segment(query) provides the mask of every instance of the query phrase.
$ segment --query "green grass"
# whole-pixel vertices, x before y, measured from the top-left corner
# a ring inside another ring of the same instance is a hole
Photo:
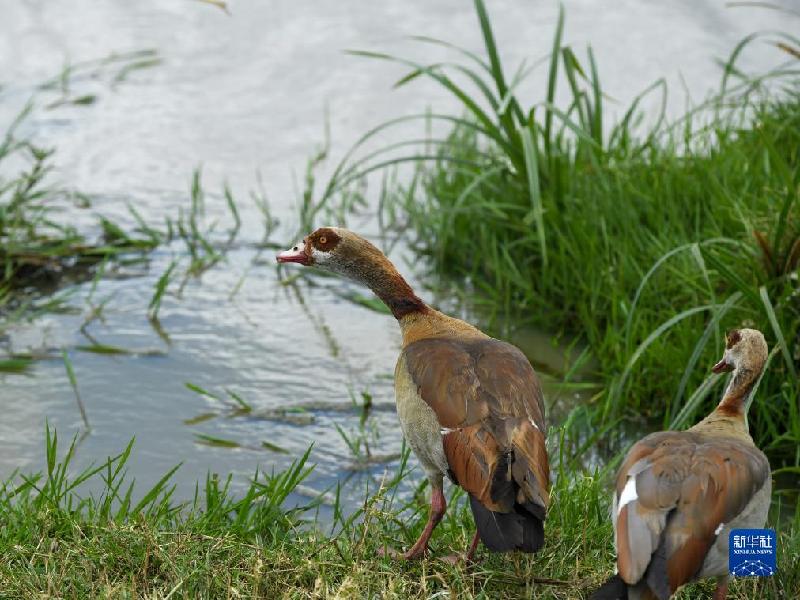
[[[424,483],[407,500],[397,495],[399,482],[410,476],[422,481],[418,473],[409,474],[406,453],[397,472],[379,488],[366,492],[363,505],[350,515],[342,512],[336,493],[330,521],[323,523],[315,519],[320,499],[289,509],[292,491],[310,474],[309,451],[284,472],[256,474],[247,490],[236,496],[229,491],[230,480],[211,475],[198,488],[193,500],[180,504],[172,498],[171,469],[152,489],[140,491],[126,480],[125,471],[133,449],[133,441],[118,455],[73,475],[74,444],[60,457],[56,433],[46,431],[46,472],[36,475],[14,475],[0,486],[0,597],[119,598],[142,597],[198,598],[247,598],[364,597],[428,598],[438,593],[466,598],[583,598],[612,571],[613,557],[607,495],[607,471],[559,478],[555,484],[544,549],[534,557],[519,554],[491,555],[479,550],[480,561],[474,566],[452,566],[436,558],[465,549],[472,534],[472,519],[460,490],[450,489],[448,514],[434,535],[429,559],[405,564],[376,556],[381,546],[408,547],[420,532],[427,517],[427,490]],[[791,527],[779,527],[779,575],[767,580],[733,582],[730,598],[789,598],[800,586],[800,575],[794,567],[800,559],[800,532],[797,518]],[[685,600],[699,596],[696,585],[678,595]],[[85,485],[93,485],[92,497],[79,491]],[[709,583],[698,587],[710,591]]]
[[[466,116],[426,114],[389,121],[368,131],[340,163],[317,206],[335,202],[338,191],[372,173],[410,163],[416,170],[410,183],[391,186],[382,193],[382,222],[403,231],[414,252],[429,259],[430,281],[462,299],[490,327],[498,316],[517,325],[530,324],[588,346],[598,368],[587,376],[603,385],[603,393],[591,399],[590,427],[607,427],[624,420],[650,429],[687,426],[711,409],[721,391],[721,379],[708,373],[722,349],[724,330],[745,324],[763,330],[771,346],[779,349],[765,376],[750,415],[752,433],[776,469],[800,470],[800,381],[798,373],[800,309],[797,274],[800,245],[800,62],[790,50],[800,47],[800,41],[790,35],[772,34],[766,38],[788,62],[776,71],[750,78],[738,69],[737,60],[759,36],[751,36],[736,47],[722,70],[720,88],[710,99],[670,124],[661,113],[650,126],[638,108],[644,95],[667,92],[660,80],[634,101],[618,122],[608,127],[607,100],[591,47],[583,60],[563,40],[564,16],[558,20],[548,69],[540,83],[546,99],[527,107],[513,93],[520,78],[531,75],[523,64],[511,78],[504,72],[483,1],[475,1],[486,52],[479,56],[437,40],[420,37],[420,42],[450,46],[458,61],[426,65],[375,52],[356,52],[361,56],[398,63],[411,69],[396,85],[406,85],[423,76],[433,79],[461,101]],[[453,124],[450,134],[421,148],[411,140],[362,154],[367,143],[396,124],[415,118]],[[570,99],[562,108],[554,104],[557,85],[567,85]]]

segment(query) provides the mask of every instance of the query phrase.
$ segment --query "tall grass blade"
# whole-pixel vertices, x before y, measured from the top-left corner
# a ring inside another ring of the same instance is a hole
[[[678,323],[691,316],[699,313],[717,308],[715,305],[704,305],[687,309],[675,315],[660,325],[648,335],[646,339],[638,346],[636,350],[630,358],[615,388],[614,400],[616,401],[622,392],[633,367],[649,346],[663,334]]]
[[[62,358],[69,381],[72,388],[81,417],[87,431],[91,430],[84,404],[80,394],[77,381],[71,361],[65,348],[62,351]]]
[[[524,153],[529,195],[531,206],[531,214],[536,223],[537,233],[543,265],[545,269],[548,263],[547,254],[546,235],[544,221],[543,203],[539,179],[539,170],[536,144],[530,131],[535,130],[535,123],[531,122],[529,127],[522,128],[520,132],[522,138]]]
[[[172,273],[177,265],[177,261],[173,260],[168,267],[156,282],[155,289],[150,301],[148,308],[148,315],[151,320],[158,319],[158,315],[161,305],[163,297],[168,287]]]
[[[674,256],[680,253],[691,249],[695,244],[693,241],[676,247],[662,255],[650,268],[642,279],[636,291],[630,308],[627,313],[625,328],[625,334],[626,346],[630,344],[631,327],[634,315],[642,293],[651,278],[660,268],[664,263]],[[730,244],[738,246],[740,242],[727,238],[714,238],[698,243],[702,247],[717,244]]]
[[[791,353],[788,347],[767,291],[765,287],[761,285],[759,292],[766,314],[774,333],[777,342],[793,381],[797,381],[797,373]]]
[[[173,467],[162,476],[130,511],[131,516],[139,516],[148,506],[152,507],[161,495],[166,495],[167,499],[171,493],[166,487],[169,481],[182,464],[181,462]]]
[[[561,55],[561,43],[564,26],[564,9],[563,4],[559,4],[559,13],[552,46],[548,74],[547,94],[546,101],[549,106],[554,106],[558,72],[559,59]],[[546,109],[545,115],[544,136],[545,148],[548,154],[553,147],[552,130],[553,113]]]
[[[475,6],[484,41],[484,45],[488,56],[491,69],[491,74],[497,90],[497,97],[501,99],[506,97],[509,91],[506,83],[504,74],[491,25],[483,0],[475,0]],[[513,116],[505,112],[498,114],[499,118],[505,129],[509,140],[514,140],[516,128],[514,122],[514,116],[519,122],[523,122],[524,117],[520,108],[513,96],[509,102],[513,112]]]

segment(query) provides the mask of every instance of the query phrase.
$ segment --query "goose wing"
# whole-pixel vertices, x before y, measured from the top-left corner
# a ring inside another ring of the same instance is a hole
[[[404,351],[407,368],[420,396],[433,410],[443,431],[443,444],[451,476],[486,508],[496,512],[510,512],[515,504],[527,504],[543,518],[548,503],[549,471],[545,442],[545,413],[541,386],[533,369],[524,354],[511,344],[487,337],[463,340],[454,338],[430,338],[411,343]]]
[[[618,473],[613,506],[613,516],[619,575],[632,586],[645,577],[651,589],[664,598],[697,575],[722,525],[729,522],[742,512],[770,475],[768,460],[759,450],[738,440],[712,437],[692,432],[660,432],[648,436],[633,446]]]

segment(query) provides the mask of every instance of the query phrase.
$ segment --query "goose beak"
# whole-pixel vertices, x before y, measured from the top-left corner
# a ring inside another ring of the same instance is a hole
[[[720,373],[732,371],[734,367],[729,363],[725,357],[712,367],[712,373]]]
[[[311,265],[311,257],[306,251],[305,239],[289,249],[279,253],[275,256],[278,263],[297,263],[306,266]]]

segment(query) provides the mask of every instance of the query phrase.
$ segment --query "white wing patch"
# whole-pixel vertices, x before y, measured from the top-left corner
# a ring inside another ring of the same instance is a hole
[[[624,506],[638,498],[636,487],[636,482],[634,477],[629,477],[624,487],[619,499],[617,511],[618,516]]]
[[[529,418],[529,421],[532,426],[536,429],[539,430],[539,428],[532,418]]]
[[[715,535],[719,535],[720,533],[723,529],[725,525],[725,523],[720,523],[718,527],[716,529],[714,533]]]

